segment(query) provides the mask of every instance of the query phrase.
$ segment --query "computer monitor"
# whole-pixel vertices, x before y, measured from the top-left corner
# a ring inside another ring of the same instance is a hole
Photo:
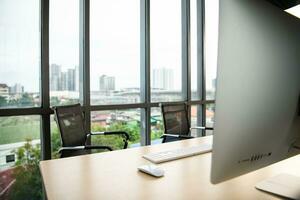
[[[219,33],[216,104],[211,173],[211,183],[218,183],[258,169],[284,159],[298,134],[300,135],[299,105],[300,85],[300,20],[278,8],[266,1],[260,0],[225,0],[219,2]]]

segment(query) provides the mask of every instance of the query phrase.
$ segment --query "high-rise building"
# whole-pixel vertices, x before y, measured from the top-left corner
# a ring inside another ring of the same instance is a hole
[[[75,91],[75,84],[76,76],[75,69],[68,69],[67,72],[67,86],[68,86],[67,90],[70,91]]]
[[[174,88],[174,71],[173,69],[165,68],[155,68],[153,69],[152,70],[152,80],[151,82],[152,88],[167,90],[173,90]]]
[[[111,76],[103,75],[101,77],[100,75],[99,82],[99,87],[100,91],[111,91],[115,90],[115,77]]]
[[[20,94],[24,93],[24,86],[20,85],[22,84],[16,83],[14,86],[10,87],[9,88],[9,93],[12,94]]]
[[[216,90],[216,85],[217,81],[215,77],[212,81],[212,89],[215,90]]]
[[[80,90],[79,86],[80,80],[79,74],[80,74],[79,70],[79,66],[77,64],[75,67],[75,91],[79,91]]]
[[[59,87],[59,91],[63,91],[68,90],[68,83],[67,72],[61,72],[61,81],[60,79],[61,85]]]
[[[55,91],[60,91],[61,89],[61,66],[56,64],[51,64],[50,69],[50,90]]]
[[[80,85],[76,86],[76,83],[77,79],[79,84],[79,69],[76,65],[75,69],[67,69],[67,71],[66,72],[62,72],[61,68],[62,67],[56,64],[52,64],[50,68],[50,90],[53,91],[76,91],[77,88],[79,92],[79,86]]]
[[[7,84],[4,84],[0,83],[0,96],[8,98],[9,96],[9,86],[8,88]]]

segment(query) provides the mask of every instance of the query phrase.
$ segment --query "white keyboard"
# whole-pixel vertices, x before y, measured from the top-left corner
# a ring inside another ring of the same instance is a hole
[[[209,152],[213,151],[212,150],[212,144],[202,144],[201,146],[197,146],[184,148],[177,149],[166,151],[154,153],[143,155],[143,159],[144,158],[156,164],[173,160],[175,160],[187,157],[201,154]]]

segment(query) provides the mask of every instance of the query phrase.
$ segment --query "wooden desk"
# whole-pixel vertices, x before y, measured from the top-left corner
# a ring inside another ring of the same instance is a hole
[[[112,199],[121,200],[150,200],[154,199],[169,200],[179,200],[207,199],[211,200],[218,199],[237,199],[241,200],[248,199],[254,200],[271,199],[279,199],[281,198],[256,190],[254,187],[256,183],[264,179],[280,173],[284,172],[300,176],[300,156],[296,156],[286,160],[256,171],[216,185],[212,185],[209,179],[210,175],[211,153],[201,155],[164,163],[159,165],[165,170],[165,176],[161,178],[154,178],[137,171],[138,166],[150,163],[141,156],[150,152],[157,152],[176,148],[192,146],[206,142],[212,138],[208,137],[192,139],[183,141],[150,146],[117,151],[48,161],[41,161],[40,167],[48,199],[53,200],[108,200]]]

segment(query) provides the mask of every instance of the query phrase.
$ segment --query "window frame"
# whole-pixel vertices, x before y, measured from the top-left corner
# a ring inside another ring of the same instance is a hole
[[[133,104],[99,105],[91,105],[90,96],[90,0],[80,0],[80,28],[79,32],[80,44],[80,62],[79,66],[80,76],[79,78],[81,83],[79,90],[82,107],[85,113],[85,123],[88,132],[91,128],[91,111],[134,109],[140,108],[141,112],[141,145],[151,145],[151,107],[159,107],[159,102],[155,103],[151,102],[150,61],[150,0],[140,0],[140,88],[141,102]],[[191,100],[191,64],[190,23],[190,0],[181,0],[181,6],[182,12],[181,16],[182,38],[182,61],[181,65],[182,69],[182,101],[176,101],[176,103],[181,102],[186,102],[189,106],[189,112],[192,105],[198,105],[197,120],[197,126],[205,126],[206,117],[205,114],[205,108],[206,104],[214,104],[215,100],[206,100],[205,76],[204,43],[205,29],[204,31],[205,4],[205,0],[197,0],[197,51],[197,100]],[[49,0],[40,0],[40,7],[41,55],[40,72],[41,80],[40,84],[41,98],[41,106],[29,108],[0,108],[0,117],[9,116],[32,115],[41,115],[41,160],[46,160],[51,159],[51,142],[50,117],[53,112],[50,106],[49,69]]]

